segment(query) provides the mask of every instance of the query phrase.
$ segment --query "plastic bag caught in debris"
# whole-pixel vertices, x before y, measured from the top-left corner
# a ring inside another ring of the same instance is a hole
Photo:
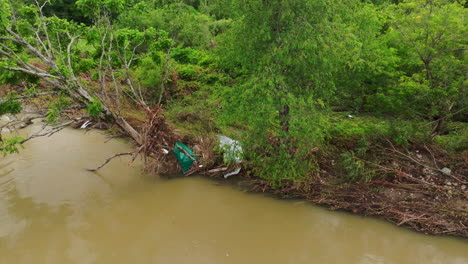
[[[242,148],[239,141],[237,141],[225,136],[220,135],[218,136],[219,140],[220,144],[219,143],[220,148],[224,151],[223,157],[225,162],[232,162],[241,163],[243,159],[243,153]]]
[[[196,157],[193,152],[189,147],[184,144],[180,142],[176,142],[173,152],[177,159],[181,167],[184,174],[188,172],[188,170],[192,167],[193,163],[197,160]]]
[[[239,174],[241,170],[241,167],[238,167],[237,169],[231,172],[224,175],[224,177],[225,179],[231,176]]]
[[[218,136],[220,144],[219,143],[220,148],[224,151],[223,158],[224,158],[224,162],[229,163],[233,162],[238,163],[238,164],[242,162],[243,158],[243,151],[240,142],[232,139],[228,137],[220,135],[221,136]],[[224,175],[224,178],[227,178],[231,176],[236,175],[240,172],[241,168],[239,166],[237,169]]]

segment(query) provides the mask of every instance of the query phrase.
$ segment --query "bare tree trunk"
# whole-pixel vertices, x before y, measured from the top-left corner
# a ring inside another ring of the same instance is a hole
[[[451,110],[455,104],[454,102],[448,106],[446,111],[436,120],[433,123],[431,133],[431,139],[433,139],[442,132],[445,119],[451,114]]]
[[[161,104],[165,90],[165,83],[168,78],[168,76],[170,69],[171,65],[170,60],[170,53],[172,49],[172,47],[166,52],[165,61],[166,67],[164,72],[163,77],[160,84],[161,90],[160,88],[160,93],[159,97],[158,102],[157,104]]]

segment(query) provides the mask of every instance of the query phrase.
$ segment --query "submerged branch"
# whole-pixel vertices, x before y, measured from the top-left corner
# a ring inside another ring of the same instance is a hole
[[[113,159],[117,157],[130,155],[134,155],[136,153],[134,152],[125,152],[123,153],[118,153],[114,155],[109,158],[103,163],[101,165],[94,169],[86,169],[89,171],[95,172],[102,168],[103,167],[107,164]]]
[[[39,131],[31,135],[27,138],[16,143],[20,145],[21,145],[35,138],[41,137],[45,137],[45,136],[49,137],[62,130],[77,121],[81,119],[82,118],[78,118],[73,120],[72,120],[53,127],[46,129],[47,127],[46,125]],[[6,148],[0,147],[0,151],[2,151]],[[39,117],[34,117],[33,119],[37,118],[41,118]]]

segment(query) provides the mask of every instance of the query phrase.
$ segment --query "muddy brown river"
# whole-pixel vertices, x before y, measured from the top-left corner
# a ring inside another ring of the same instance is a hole
[[[416,264],[468,264],[468,241],[456,238],[425,236],[375,219],[330,211],[299,201],[283,201],[257,194],[248,194],[228,185],[224,185],[199,177],[169,179],[156,179],[141,172],[141,165],[137,162],[130,167],[128,158],[115,159],[98,173],[89,172],[84,169],[95,167],[112,154],[133,149],[125,140],[115,139],[105,143],[105,137],[99,132],[67,129],[49,138],[40,138],[27,143],[21,153],[0,158],[0,264],[120,264],[146,263],[193,264],[227,263],[320,264]]]

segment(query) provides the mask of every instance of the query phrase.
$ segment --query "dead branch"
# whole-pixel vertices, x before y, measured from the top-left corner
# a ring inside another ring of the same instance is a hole
[[[163,77],[161,80],[160,85],[160,93],[158,101],[158,105],[162,103],[163,95],[165,91],[165,83],[168,78],[170,67],[171,69],[170,57],[170,53],[172,50],[172,46],[170,47],[166,53],[165,60],[166,66]]]
[[[96,168],[94,169],[88,169],[86,170],[91,171],[93,172],[97,171],[103,167],[107,164],[113,159],[117,157],[132,155],[135,155],[135,152],[126,152],[122,153],[118,153],[114,155],[107,159],[106,160],[106,161]]]
[[[408,154],[406,154],[396,149],[394,145],[387,139],[392,148],[390,149],[385,149],[393,152],[408,160],[413,162],[418,165],[428,168],[432,170],[437,171],[452,178],[453,179],[463,184],[468,184],[468,182],[462,180],[455,176],[451,174],[447,174],[437,167],[429,166],[426,164],[422,163]],[[431,184],[421,180],[419,180],[413,177],[409,177],[414,180],[422,182],[429,185],[433,185]],[[433,155],[434,161],[435,163],[435,159]],[[433,154],[429,151],[431,155]],[[437,166],[437,164],[434,165]]]
[[[53,135],[67,127],[73,123],[80,119],[81,118],[77,118],[77,119],[63,123],[59,125],[46,129],[48,125],[44,125],[42,129],[39,131],[31,135],[27,138],[18,142],[20,145],[25,143],[35,138],[41,137],[45,137],[45,136],[49,137]],[[0,152],[1,151],[5,148],[0,148]]]
[[[430,150],[424,143],[424,147],[428,153],[430,153],[431,156],[435,167],[438,169],[440,169],[437,164],[436,159],[434,155]]]
[[[168,155],[167,150],[173,147],[180,139],[174,132],[173,128],[168,125],[162,113],[162,105],[157,105],[152,109],[147,109],[148,120],[142,130],[142,153],[146,162],[151,158],[154,164],[152,165],[154,173],[160,173],[175,172],[178,167],[176,159],[173,155]]]
[[[57,94],[57,92],[55,91],[50,91],[48,92],[40,92],[38,93],[21,96],[16,97],[5,100],[0,101],[0,104],[6,103],[12,101],[22,100],[30,98],[34,98],[47,95]]]
[[[50,60],[45,56],[39,50],[34,47],[27,41],[19,35],[16,33],[10,28],[6,27],[5,30],[14,38],[10,38],[10,40],[25,47],[30,51],[37,57],[54,69],[58,69],[57,65],[52,61]]]
[[[225,171],[229,170],[228,169],[228,167],[223,167],[214,169],[208,171],[208,173],[215,173]]]
[[[0,126],[0,133],[4,128],[12,130],[10,128],[19,124],[31,124],[32,122],[32,120],[45,117],[45,115],[38,115],[40,116],[35,116],[27,117],[22,119],[9,121],[9,122],[5,124]]]

